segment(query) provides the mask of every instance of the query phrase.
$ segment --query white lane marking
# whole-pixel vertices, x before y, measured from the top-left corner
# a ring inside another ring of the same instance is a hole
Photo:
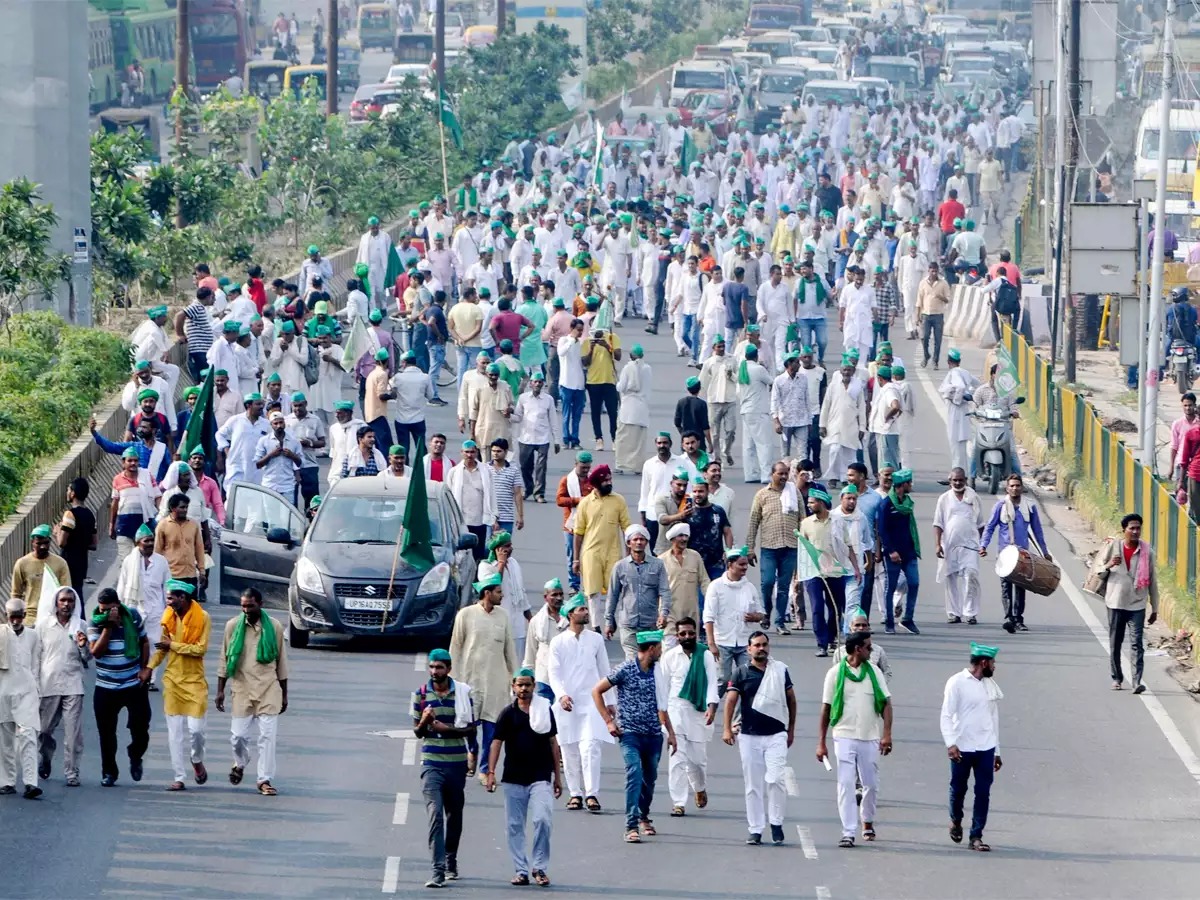
[[[406,738],[405,743],[402,761],[403,765],[409,766],[414,765],[416,757],[417,747],[417,738]]]
[[[802,850],[806,859],[815,860],[818,858],[818,853],[809,828],[797,824],[796,828]]]
[[[815,895],[818,900],[831,900],[832,896],[830,889],[826,886],[815,886]]]
[[[397,892],[400,869],[401,857],[395,856],[390,856],[386,858],[384,877],[382,884],[381,893],[393,894]]]
[[[409,793],[397,793],[396,795],[393,819],[393,825],[405,825],[408,816],[409,798]]]
[[[795,797],[800,795],[798,781],[793,768],[789,766],[784,769],[785,788],[788,796]]]
[[[416,654],[414,658],[414,671],[419,672],[423,672],[426,670],[427,662],[426,658],[420,654]]]
[[[412,729],[398,729],[396,730],[375,731],[367,732],[368,736],[381,736],[393,739],[405,738],[412,735]]]
[[[1148,689],[1140,697],[1152,718],[1195,782],[1200,786],[1200,757],[1193,750],[1158,698]],[[1077,613],[1105,651],[1109,649],[1107,630],[1090,606],[1081,592],[1064,570],[1061,584]],[[918,374],[918,379],[924,387],[940,417],[946,423],[947,417],[943,401],[924,372]]]

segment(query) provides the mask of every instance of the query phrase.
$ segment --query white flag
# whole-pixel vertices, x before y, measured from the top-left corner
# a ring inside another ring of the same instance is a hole
[[[358,361],[364,353],[371,349],[372,337],[361,317],[356,316],[346,341],[342,357],[342,368],[347,372],[353,371]]]
[[[653,108],[659,109],[664,108],[665,104],[661,88],[656,90],[654,95],[652,104]]]
[[[577,124],[573,121],[563,144],[564,149],[569,149],[580,144],[580,132]]]
[[[623,111],[628,109],[632,106],[627,89],[623,89],[620,104],[620,109]]]
[[[581,105],[583,101],[583,89],[582,82],[576,82],[562,91],[561,95],[563,103],[568,109],[573,111]]]

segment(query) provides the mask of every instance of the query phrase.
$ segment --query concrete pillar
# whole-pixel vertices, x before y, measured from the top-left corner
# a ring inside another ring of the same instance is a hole
[[[90,188],[88,46],[88,4],[82,0],[0,0],[0,104],[0,183],[24,176],[41,185],[42,200],[52,205],[60,221],[53,241],[56,251],[75,254],[75,229],[82,229],[90,247]],[[63,283],[52,306],[66,319],[85,325],[91,323],[91,268],[88,262],[73,265],[73,304],[69,286]]]

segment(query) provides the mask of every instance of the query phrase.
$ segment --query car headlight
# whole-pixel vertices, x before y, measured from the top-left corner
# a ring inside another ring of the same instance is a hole
[[[436,594],[444,592],[448,587],[450,576],[450,567],[448,563],[443,562],[434,566],[422,579],[418,587],[417,593],[419,596]]]
[[[297,584],[300,589],[313,593],[324,593],[324,587],[320,572],[312,561],[305,557],[298,559],[296,570]]]

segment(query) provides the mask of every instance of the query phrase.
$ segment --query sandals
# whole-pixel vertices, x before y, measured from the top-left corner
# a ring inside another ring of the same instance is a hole
[[[594,813],[600,813],[602,808],[598,800],[595,796],[588,796],[585,800],[585,805],[588,811]]]
[[[646,836],[654,836],[658,834],[651,820],[647,819],[642,819],[640,822],[640,829],[642,834]]]
[[[194,780],[197,785],[202,785],[206,783],[208,779],[208,774],[205,766],[203,762],[194,762],[193,764]]]
[[[708,796],[706,791],[697,791],[695,794],[695,803],[698,809],[704,809],[708,803]]]
[[[244,768],[236,765],[231,768],[229,775],[229,780],[232,785],[238,785],[242,782],[244,775]]]
[[[544,887],[549,886],[551,882],[544,870],[536,870],[531,873],[532,881],[539,886]]]
[[[624,841],[627,843],[641,843],[641,838],[637,829],[628,829],[625,835]]]
[[[516,874],[509,882],[514,886],[527,886],[531,883],[528,875],[524,874]]]
[[[950,839],[955,843],[961,843],[963,836],[963,829],[961,823],[951,823],[949,830]]]
[[[674,817],[681,817],[685,815],[685,809],[681,806],[673,806],[669,816]]]
[[[566,805],[566,809],[571,810],[582,810],[584,805],[583,802],[583,798],[579,797],[571,797]]]
[[[855,845],[855,839],[851,836],[843,836],[838,844],[839,848],[853,848]]]
[[[186,791],[186,785],[182,782],[177,781],[169,783],[164,790],[171,792]]]
[[[269,781],[265,781],[258,784],[257,789],[260,794],[266,796],[276,796],[278,792],[270,783]]]
[[[969,842],[969,849],[973,851],[986,852],[990,852],[991,849],[989,845],[983,842],[982,838],[972,838]]]
[[[478,758],[477,754],[469,752],[467,756],[467,771],[466,773],[467,777],[473,777],[476,772]]]
[[[865,842],[874,842],[876,839],[876,834],[872,824],[864,824],[863,831],[863,838]]]

